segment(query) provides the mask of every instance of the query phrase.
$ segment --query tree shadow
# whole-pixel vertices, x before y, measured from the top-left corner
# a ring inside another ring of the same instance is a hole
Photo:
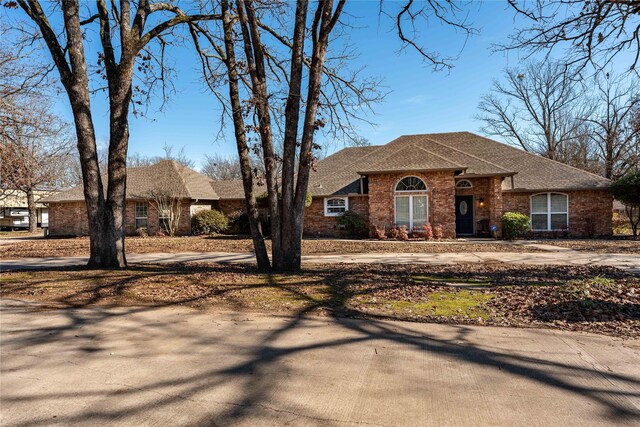
[[[533,306],[531,310],[536,320],[547,322],[557,320],[568,322],[596,322],[609,321],[614,319],[625,320],[640,320],[640,304],[632,303],[620,303],[597,299],[583,298],[552,304],[543,304]]]
[[[98,399],[107,403],[88,407],[73,413],[57,415],[56,421],[63,424],[139,420],[146,415],[192,402],[200,403],[202,414],[190,414],[189,424],[206,425],[250,424],[260,417],[266,424],[280,424],[284,413],[298,423],[338,424],[349,421],[325,410],[292,404],[280,392],[286,379],[297,374],[290,361],[302,358],[313,360],[329,351],[340,353],[349,352],[356,346],[366,344],[376,349],[391,346],[461,366],[495,369],[509,376],[510,381],[524,381],[543,390],[554,390],[596,404],[606,422],[631,423],[640,420],[640,411],[630,401],[640,399],[640,381],[638,377],[603,371],[592,365],[556,360],[540,354],[522,355],[491,342],[479,344],[474,337],[476,330],[466,326],[449,326],[449,334],[430,333],[406,323],[388,322],[389,316],[379,317],[353,308],[348,302],[354,298],[369,295],[386,285],[353,286],[350,276],[338,271],[322,276],[327,292],[321,299],[304,291],[304,280],[316,272],[310,270],[301,275],[266,275],[266,283],[241,286],[233,289],[274,288],[306,303],[294,310],[276,327],[260,331],[260,325],[241,329],[258,337],[250,342],[239,340],[233,328],[219,334],[185,326],[164,310],[177,305],[187,305],[226,294],[232,289],[215,288],[193,297],[154,303],[144,307],[97,307],[106,296],[106,291],[124,294],[132,279],[123,278],[108,285],[99,283],[61,300],[63,308],[53,323],[37,318],[2,336],[3,348],[15,354],[31,353],[36,354],[52,345],[68,347],[70,353],[101,354],[111,349],[114,334],[127,337],[126,344],[117,350],[137,360],[150,360],[157,355],[143,344],[155,340],[175,340],[182,344],[170,354],[176,358],[188,358],[195,353],[212,354],[212,348],[227,355],[222,361],[214,359],[185,368],[179,375],[156,375],[131,385],[52,392],[2,392],[5,408],[37,408],[47,403],[84,398]],[[171,271],[193,284],[199,283],[198,272],[255,271],[245,266],[179,268],[173,265]],[[60,369],[43,357],[26,362],[1,366],[3,375],[18,373],[25,376],[33,369]],[[1,308],[5,315],[19,315],[38,306],[24,307],[20,301],[10,302]],[[167,273],[167,266],[138,266],[147,276],[157,277]],[[48,424],[51,420],[25,417],[14,425],[31,426]],[[326,322],[336,329],[333,333],[306,338],[310,334],[324,327]],[[608,387],[595,387],[587,384],[581,377],[598,378]],[[397,277],[398,272],[382,267],[368,267],[380,274]],[[212,402],[208,396],[224,396],[231,383],[234,387],[233,393]],[[320,310],[327,315],[323,318],[309,317]],[[242,322],[242,313],[233,316],[235,322]],[[310,379],[308,393],[313,393],[314,382]],[[110,375],[109,368],[105,366],[103,374]],[[327,365],[328,370],[341,368]]]

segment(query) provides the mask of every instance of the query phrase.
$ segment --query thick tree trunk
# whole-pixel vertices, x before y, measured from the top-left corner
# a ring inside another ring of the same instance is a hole
[[[237,12],[243,36],[245,54],[252,82],[252,92],[259,124],[259,131],[264,160],[267,192],[267,200],[271,223],[272,263],[275,269],[281,269],[282,257],[280,222],[280,211],[277,180],[277,168],[270,117],[267,87],[267,80],[263,47],[261,42],[259,25],[254,13],[252,0],[243,0],[238,2]]]
[[[37,230],[37,212],[34,194],[33,189],[29,188],[26,192],[28,212],[29,226],[29,232],[34,234]]]
[[[227,68],[229,79],[229,90],[235,134],[241,170],[245,198],[245,202],[258,268],[264,270],[270,270],[270,262],[260,225],[256,199],[254,192],[252,170],[242,113],[242,108],[240,100],[236,58],[233,36],[233,23],[229,11],[228,0],[222,0],[223,24]]]

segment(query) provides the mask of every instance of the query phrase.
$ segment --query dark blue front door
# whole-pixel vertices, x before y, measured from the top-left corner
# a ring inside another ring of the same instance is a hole
[[[473,221],[474,217],[473,208],[473,196],[455,196],[456,206],[456,235],[470,235],[474,234],[474,225]]]

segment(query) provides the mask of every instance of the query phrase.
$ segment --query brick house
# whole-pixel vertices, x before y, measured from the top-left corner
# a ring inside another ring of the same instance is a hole
[[[312,172],[308,191],[313,196],[311,205],[305,210],[305,234],[309,236],[335,236],[337,231],[336,216],[348,210],[361,214],[369,226],[388,229],[394,226],[405,226],[419,231],[425,223],[442,226],[445,237],[468,236],[488,236],[493,225],[500,231],[500,218],[504,212],[517,212],[530,216],[534,233],[542,236],[556,234],[577,237],[612,236],[612,213],[613,199],[608,190],[611,181],[601,177],[468,132],[448,133],[401,136],[385,145],[346,148],[320,161],[316,170]],[[185,185],[180,233],[189,234],[191,215],[199,209],[218,209],[229,215],[245,211],[242,181],[215,181],[171,161],[174,179],[181,180]],[[126,225],[130,234],[145,223],[151,234],[158,229],[160,222],[151,204],[142,196],[158,178],[159,171],[156,166],[128,169]],[[86,235],[86,213],[82,196],[82,188],[78,187],[48,198],[50,235]]]
[[[125,228],[127,234],[135,234],[137,229],[146,227],[150,234],[155,234],[163,227],[168,216],[167,212],[159,212],[151,196],[152,192],[171,186],[173,191],[181,196],[179,221],[177,233],[184,235],[191,233],[191,216],[199,210],[209,209],[219,198],[212,187],[209,178],[172,160],[166,160],[147,167],[133,167],[127,169],[127,191],[125,213]],[[88,221],[82,186],[78,186],[41,200],[49,206],[49,236],[79,236],[88,234]],[[104,176],[102,182],[107,182]]]

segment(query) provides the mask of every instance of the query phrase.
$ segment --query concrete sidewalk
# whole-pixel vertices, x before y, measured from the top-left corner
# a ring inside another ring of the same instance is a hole
[[[602,336],[545,330],[423,324],[389,321],[364,321],[326,317],[292,318],[242,313],[211,313],[179,307],[39,310],[36,304],[13,300],[1,300],[0,350],[2,379],[0,425],[21,426],[55,425],[294,425],[459,426],[494,425],[631,426],[640,424],[640,343]]]
[[[331,255],[306,255],[302,257],[303,263],[308,264],[369,263],[394,264],[446,264],[469,263],[494,263],[544,265],[599,265],[616,267],[640,274],[640,255],[632,254],[607,254],[571,251],[566,251],[561,253],[543,253],[478,252],[460,253],[374,253]],[[254,263],[255,259],[252,253],[198,252],[187,252],[183,253],[161,253],[127,254],[128,262],[161,263],[196,262],[223,263]],[[88,257],[51,257],[49,258],[27,258],[11,260],[0,260],[0,271],[8,271],[22,269],[43,269],[55,267],[65,267],[80,266],[86,264]]]

